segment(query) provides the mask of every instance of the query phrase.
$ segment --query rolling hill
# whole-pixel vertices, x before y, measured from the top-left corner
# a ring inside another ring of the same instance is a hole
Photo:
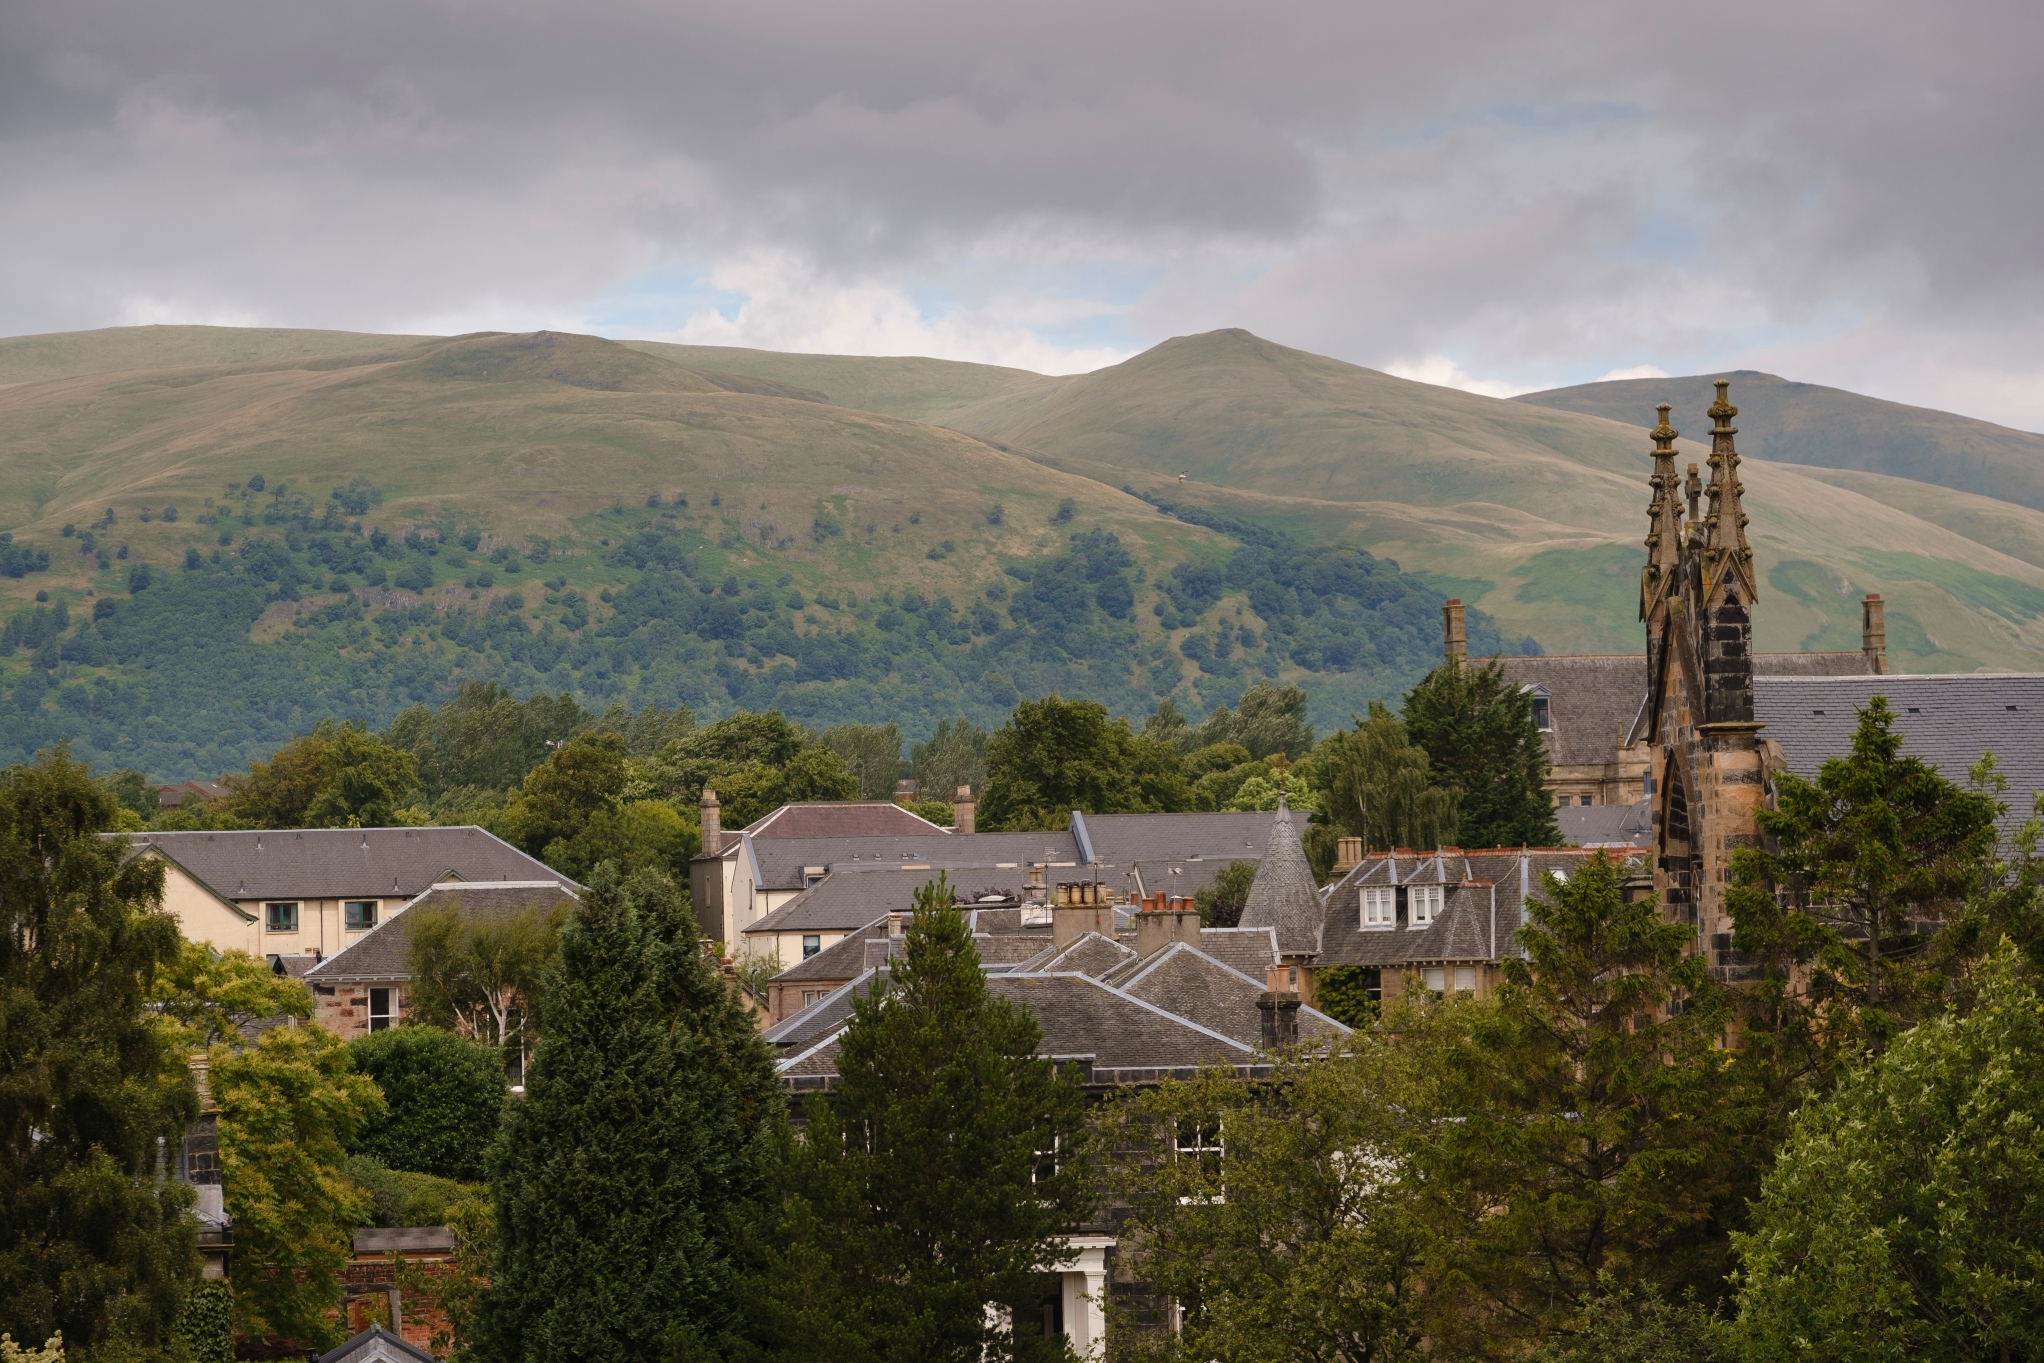
[[[1166,695],[1197,712],[1266,677],[1305,684],[1323,726],[1408,685],[1435,657],[1438,601],[1453,593],[1477,607],[1472,644],[1589,652],[1637,648],[1635,609],[1652,402],[1665,394],[1682,429],[1701,434],[1709,391],[1681,379],[1600,385],[1510,402],[1419,384],[1229,331],[1173,339],[1118,366],[1071,378],[931,359],[800,355],[544,333],[437,338],[165,326],[0,341],[0,560],[0,617],[0,723],[7,757],[61,737],[100,761],[131,760],[158,775],[210,775],[329,713],[378,720],[471,678],[630,704],[687,702],[707,713],[775,705],[808,722],[894,718],[915,733],[947,713],[995,721],[1016,696],[1061,689],[1139,713]],[[1855,647],[1860,594],[1883,591],[1896,667],[1925,670],[2044,667],[2044,514],[2017,495],[2029,436],[1934,412],[1874,453],[1801,445],[1774,430],[1874,429],[1916,410],[1752,375],[1733,382],[1763,594],[1757,619],[1763,649]],[[1209,529],[1158,513],[1157,502],[1199,509]]]

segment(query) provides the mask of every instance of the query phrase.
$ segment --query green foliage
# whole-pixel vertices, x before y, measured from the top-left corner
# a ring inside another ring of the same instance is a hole
[[[891,800],[901,771],[901,736],[898,726],[893,721],[876,725],[848,724],[824,729],[819,741],[840,758],[848,772],[858,784],[858,798],[866,800]]]
[[[1295,762],[1314,746],[1313,729],[1306,719],[1308,699],[1303,688],[1258,683],[1242,694],[1238,710],[1232,711],[1225,705],[1217,706],[1196,730],[1195,748],[1221,744],[1235,744],[1245,748],[1251,758],[1260,760],[1280,754]]]
[[[588,715],[570,696],[539,694],[521,702],[496,683],[463,681],[452,698],[434,710],[417,704],[396,715],[388,734],[389,741],[413,754],[422,791],[432,801],[458,789],[506,790],[518,786],[530,770],[544,761],[550,750],[588,723]]]
[[[1351,1027],[1361,1029],[1369,1026],[1378,1018],[1381,1000],[1372,991],[1381,991],[1381,976],[1378,971],[1359,966],[1328,966],[1316,970],[1314,978],[1314,1006],[1330,1017]]]
[[[160,1151],[174,1150],[196,1108],[196,1092],[182,1055],[145,1007],[157,977],[178,959],[176,921],[160,911],[163,864],[126,855],[126,846],[97,836],[115,823],[117,807],[105,788],[61,751],[0,774],[0,1023],[0,1310],[0,1320],[27,1340],[63,1333],[75,1358],[169,1358],[173,1321],[198,1272],[189,1189],[155,1178]]]
[[[1467,1306],[1436,1323],[1443,1338],[1488,1347],[1513,1337],[1535,1341],[1563,1330],[1598,1290],[1599,1275],[1708,1291],[1727,1270],[1728,1247],[1717,1217],[1738,1205],[1741,1176],[1758,1161],[1749,1081],[1719,1045],[1732,1010],[1701,956],[1683,954],[1694,929],[1663,920],[1652,902],[1623,903],[1617,864],[1600,854],[1582,862],[1566,882],[1547,876],[1542,894],[1529,900],[1523,959],[1507,957],[1507,979],[1495,1007],[1469,1010],[1466,1042],[1445,1048],[1440,1060],[1454,1086],[1462,1120],[1435,1125],[1414,1149],[1435,1205],[1427,1215],[1441,1231],[1428,1272],[1443,1294]],[[1683,1006],[1672,1018],[1662,1015],[1676,998]]]
[[[522,1074],[531,1056],[543,1014],[545,982],[558,955],[561,926],[568,914],[565,904],[546,911],[531,907],[505,917],[469,914],[457,897],[452,897],[407,911],[410,986],[406,1003],[412,1019],[493,1050]]]
[[[1466,847],[1554,846],[1560,839],[1546,785],[1547,761],[1543,738],[1534,718],[1531,695],[1508,683],[1496,661],[1479,667],[1451,656],[1405,695],[1403,719],[1407,735],[1428,756],[1433,783],[1461,791],[1456,834]]]
[[[748,1294],[760,1301],[754,1344],[765,1357],[858,1363],[883,1359],[958,1360],[1060,1357],[1063,1342],[1004,1331],[990,1321],[987,1303],[1029,1301],[1040,1295],[1040,1276],[1063,1257],[1062,1237],[1090,1211],[1094,1192],[1077,1076],[1036,1055],[1040,1030],[1026,1010],[990,995],[975,949],[946,879],[919,889],[903,949],[885,983],[860,996],[840,1046],[835,1099],[811,1098],[805,1139],[789,1152],[780,1214]]]
[[[1532,1363],[1738,1363],[1742,1356],[1734,1344],[1728,1323],[1690,1294],[1672,1301],[1647,1286],[1617,1283],[1609,1274],[1600,1277],[1597,1294],[1588,1299],[1565,1333],[1556,1335],[1532,1354]]]
[[[1746,1358],[1777,1359],[1956,1360],[2039,1357],[2044,1344],[2044,1134],[2038,1125],[2044,1110],[2044,998],[2019,974],[2017,953],[2006,947],[1987,962],[1977,1004],[1968,1015],[1930,1018],[1797,1114],[1788,1140],[1764,1181],[1751,1232],[1736,1236],[1741,1262],[1739,1331]]]
[[[409,802],[417,789],[414,756],[368,731],[358,720],[341,723],[323,719],[310,733],[292,740],[266,759],[253,760],[246,775],[227,778],[233,792],[222,804],[221,815],[246,827],[267,828],[391,826],[395,812]]]
[[[1187,795],[1176,751],[1163,741],[1138,737],[1125,719],[1110,719],[1106,707],[1090,701],[1071,701],[1052,695],[1018,704],[1007,723],[989,738],[987,746],[987,792],[977,811],[978,825],[986,831],[1065,828],[1074,809],[1096,814],[1182,809]]]
[[[764,1202],[773,1172],[768,1160],[782,1108],[772,1065],[749,1017],[705,958],[685,901],[650,877],[620,878],[607,868],[599,873],[563,931],[560,954],[546,981],[547,1018],[522,1101],[512,1106],[491,1159],[497,1243],[485,1310],[495,1358],[633,1360],[657,1357],[675,1331],[710,1335],[728,1328],[739,1306],[729,1279],[733,1243]]]
[[[555,749],[545,762],[527,772],[520,789],[507,806],[506,819],[516,832],[518,842],[532,855],[543,856],[554,843],[565,844],[580,835],[595,815],[616,812],[626,775],[625,742],[615,734],[578,734]]]
[[[149,1004],[166,1036],[184,1053],[200,1052],[224,1041],[236,1040],[253,1025],[283,1019],[305,1019],[311,1017],[311,997],[303,983],[276,975],[265,961],[238,950],[221,952],[201,944],[181,940],[177,957],[159,972],[150,991]]]
[[[587,881],[600,863],[611,862],[627,873],[644,869],[686,885],[688,861],[701,849],[700,829],[664,801],[647,799],[627,802],[616,808],[597,810],[575,837],[548,843],[545,858],[550,865],[579,881]]]
[[[210,1059],[211,1087],[219,1110],[219,1139],[226,1210],[233,1223],[236,1248],[229,1266],[238,1324],[246,1335],[287,1338],[323,1348],[339,1339],[331,1312],[338,1276],[353,1256],[351,1232],[368,1218],[370,1199],[346,1174],[344,1150],[365,1124],[383,1111],[383,1101],[373,1081],[352,1071],[347,1045],[318,1026],[272,1027],[247,1047],[214,1046]]]
[[[1109,1322],[1133,1357],[1192,1361],[1221,1358],[1252,1363],[1340,1363],[1421,1358],[1425,1320],[1421,1273],[1428,1239],[1422,1200],[1401,1156],[1411,1119],[1425,1112],[1386,1101],[1387,1093],[1409,1101],[1421,1092],[1411,1073],[1416,1047],[1363,1035],[1338,1056],[1286,1062],[1272,1085],[1251,1085],[1224,1071],[1119,1098],[1107,1112],[1103,1145],[1115,1153],[1112,1182],[1136,1189],[1122,1243],[1142,1245],[1141,1277],[1185,1310],[1179,1335],[1137,1334],[1135,1313],[1122,1306]]]
[[[1221,928],[1238,926],[1259,863],[1236,859],[1223,869],[1210,884],[1195,891],[1194,898],[1204,926]]]
[[[1430,850],[1455,843],[1459,823],[1460,789],[1436,784],[1426,751],[1410,741],[1404,724],[1379,703],[1372,703],[1369,718],[1351,731],[1330,737],[1323,763],[1334,768],[1327,815],[1343,832],[1362,838],[1367,851],[1379,852],[1399,848]]]
[[[344,1165],[347,1176],[370,1197],[369,1223],[381,1227],[443,1226],[464,1204],[487,1197],[487,1189],[480,1182],[465,1182],[422,1172],[394,1169],[369,1154],[350,1155]]]
[[[1824,1032],[1842,1042],[1857,1034],[1877,1041],[1933,1003],[1940,987],[1919,923],[1948,916],[1975,885],[1994,844],[1999,804],[1988,792],[1962,790],[1920,759],[1904,755],[1887,698],[1877,695],[1860,712],[1850,754],[1824,761],[1813,783],[1786,771],[1777,774],[1775,808],[1760,810],[1758,821],[1777,846],[1741,849],[1734,857],[1735,883],[1727,896],[1739,948],[1763,957],[1778,978],[1793,963],[1808,962],[1814,972],[1810,993],[1824,1014]]]
[[[706,786],[717,790],[725,829],[743,827],[788,802],[858,799],[859,783],[836,752],[818,743],[776,711],[761,714],[743,712],[697,730],[663,749],[652,764],[654,778],[664,794],[693,806]]]
[[[955,820],[955,806],[948,801],[935,799],[904,801],[902,807],[914,814],[942,827],[951,827]]]
[[[960,786],[969,787],[975,796],[984,795],[987,732],[974,726],[969,720],[945,718],[938,721],[928,740],[912,744],[910,754],[911,773],[925,798],[948,802]]]
[[[233,1305],[231,1288],[225,1280],[202,1280],[194,1284],[177,1317],[175,1332],[184,1350],[187,1363],[234,1363],[235,1356],[232,1325]]]
[[[364,1125],[354,1147],[394,1169],[474,1182],[484,1177],[484,1156],[502,1118],[507,1093],[502,1052],[432,1026],[408,1025],[370,1033],[348,1043],[354,1067],[374,1081],[385,1099],[385,1113]]]
[[[435,1355],[452,1363],[477,1363],[481,1357],[483,1310],[496,1250],[495,1213],[488,1196],[466,1196],[443,1208],[441,1223],[454,1233],[457,1240],[448,1271],[429,1274],[424,1265],[415,1260],[401,1260],[396,1266],[396,1277],[402,1292],[433,1298],[446,1325],[434,1332],[429,1342]]]

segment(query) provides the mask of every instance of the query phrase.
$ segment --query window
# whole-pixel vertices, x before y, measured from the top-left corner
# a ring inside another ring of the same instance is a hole
[[[379,901],[346,901],[344,905],[344,928],[349,931],[362,931],[376,926],[379,906]]]
[[[1226,1199],[1223,1177],[1224,1147],[1222,1129],[1219,1120],[1185,1119],[1177,1123],[1174,1141],[1174,1153],[1178,1159],[1196,1161],[1195,1179],[1203,1190],[1201,1194],[1181,1197],[1181,1203],[1220,1203]]]
[[[1445,969],[1439,966],[1423,967],[1420,973],[1424,988],[1437,996],[1444,992],[1445,982]]]
[[[1416,929],[1429,926],[1441,910],[1444,898],[1444,887],[1440,885],[1415,885],[1408,889],[1409,915],[1409,927]]]
[[[1388,929],[1395,926],[1396,916],[1396,893],[1393,887],[1364,887],[1361,892],[1361,928],[1366,929]]]
[[[369,1029],[373,1032],[387,1029],[395,1025],[395,990],[388,988],[373,988],[369,991]]]
[[[1031,1183],[1045,1182],[1056,1176],[1058,1169],[1061,1138],[1054,1135],[1051,1148],[1035,1151],[1035,1164],[1031,1172]]]
[[[815,990],[802,990],[802,1004],[805,1008],[811,1006],[824,997],[828,991],[819,989]]]
[[[282,933],[296,933],[299,928],[299,905],[295,902],[273,902],[265,904],[266,914],[266,927],[269,932]]]
[[[818,954],[821,948],[819,934],[803,935],[802,942],[802,959],[806,960]]]
[[[1532,698],[1532,709],[1536,725],[1540,730],[1551,732],[1554,727],[1551,715],[1550,701],[1548,696],[1536,693]]]
[[[1594,803],[1594,798],[1590,795],[1584,795],[1579,797],[1579,804],[1584,807],[1591,807]]]
[[[1455,992],[1474,992],[1476,987],[1476,971],[1474,966],[1455,966],[1453,974]]]

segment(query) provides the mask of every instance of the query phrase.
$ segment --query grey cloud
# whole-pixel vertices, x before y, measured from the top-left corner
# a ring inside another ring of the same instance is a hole
[[[2044,11],[2032,4],[1721,5],[1710,10],[1628,4],[1078,3],[683,4],[144,3],[11,4],[0,17],[0,222],[13,249],[0,267],[0,331],[103,324],[139,300],[269,321],[377,327],[427,315],[553,315],[657,262],[781,250],[845,281],[926,273],[1037,241],[1059,257],[1150,261],[1161,279],[1132,322],[1149,331],[1240,323],[1368,363],[1439,350],[1529,378],[1635,354],[1751,346],[1787,330],[1876,324],[1897,338],[1914,327],[2022,370],[2044,372],[2039,223],[2044,221]],[[1672,256],[1654,236],[1671,221],[1694,240]]]

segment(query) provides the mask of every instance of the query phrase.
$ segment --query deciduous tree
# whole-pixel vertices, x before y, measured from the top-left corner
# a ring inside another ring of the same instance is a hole
[[[1344,833],[1362,838],[1367,851],[1385,851],[1395,848],[1430,850],[1455,842],[1458,835],[1461,792],[1457,787],[1437,785],[1427,752],[1411,741],[1404,724],[1379,702],[1371,702],[1369,718],[1348,733],[1332,736],[1327,743],[1334,746],[1319,765],[1331,769],[1327,816]]]
[[[529,908],[507,916],[478,918],[465,913],[457,898],[412,909],[407,915],[411,988],[407,1005],[416,1019],[496,1050],[508,1063],[515,1059],[520,1074],[531,1058],[543,1016],[545,980],[557,955],[561,926],[568,914],[565,905],[549,910]]]
[[[1066,827],[1073,809],[1095,814],[1183,809],[1187,793],[1176,750],[1162,740],[1137,737],[1125,719],[1111,719],[1104,705],[1052,695],[1017,705],[1008,722],[987,740],[987,790],[976,817],[986,830],[1060,829]]]
[[[349,1046],[355,1068],[373,1080],[385,1098],[385,1112],[364,1124],[355,1146],[392,1168],[473,1182],[484,1178],[486,1154],[503,1116],[507,1087],[503,1053],[433,1026],[408,1025],[357,1037]]]

